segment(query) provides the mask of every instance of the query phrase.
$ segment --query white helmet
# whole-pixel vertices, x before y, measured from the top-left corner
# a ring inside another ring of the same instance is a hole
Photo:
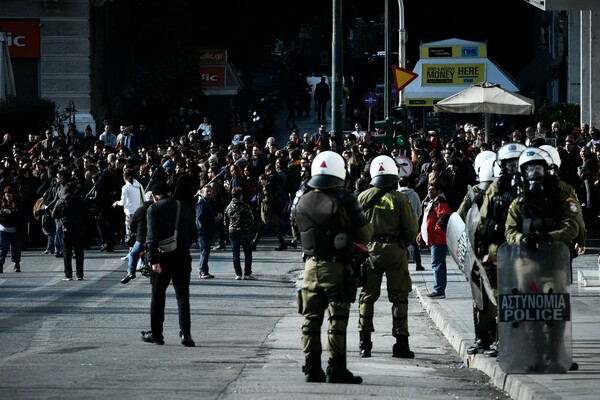
[[[520,155],[525,148],[524,144],[516,143],[507,143],[498,149],[497,157],[497,161],[501,169],[502,174],[513,175],[517,173],[517,161]]]
[[[380,188],[384,188],[395,184],[398,180],[398,167],[396,161],[392,157],[385,155],[376,156],[371,162],[370,169],[370,174],[372,178],[370,182],[371,185]]]
[[[492,151],[486,150],[481,152],[475,157],[475,158],[473,166],[476,173],[477,174],[479,174],[479,171],[482,165],[486,160],[491,158],[496,159],[496,153]]]
[[[484,161],[479,170],[478,176],[479,184],[479,188],[485,189],[493,182],[494,178],[494,167],[496,163],[495,158],[489,158]]]
[[[544,150],[540,148],[536,147],[527,147],[520,155],[518,164],[522,174],[525,179],[534,179],[538,177],[528,173],[527,173],[526,169],[527,165],[532,164],[539,164],[543,165],[545,170],[548,166],[548,162],[551,158],[549,154]]]
[[[522,151],[526,148],[523,144],[517,143],[507,143],[498,149],[497,156],[498,161],[506,160],[515,158],[519,158]]]
[[[321,189],[326,189],[344,186],[344,181],[346,176],[345,161],[341,155],[333,151],[323,151],[316,155],[311,164],[311,177],[307,184],[311,187]]]
[[[545,150],[549,155],[551,159],[549,163],[549,165],[553,164],[558,168],[560,168],[561,164],[561,160],[560,155],[557,149],[554,147],[550,145],[541,145],[540,148],[541,149]]]

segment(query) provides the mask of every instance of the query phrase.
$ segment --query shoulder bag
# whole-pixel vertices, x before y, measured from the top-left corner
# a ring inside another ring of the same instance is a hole
[[[177,204],[177,208],[176,221],[175,226],[174,235],[158,242],[158,247],[160,252],[165,253],[169,253],[175,251],[177,248],[177,231],[180,213],[180,202],[176,199]]]

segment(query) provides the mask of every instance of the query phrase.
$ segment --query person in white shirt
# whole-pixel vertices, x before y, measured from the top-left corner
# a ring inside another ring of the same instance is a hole
[[[352,132],[352,133],[356,138],[357,143],[362,143],[362,142],[364,138],[364,132],[362,129],[362,124],[358,122],[356,123],[355,124],[355,131]]]
[[[205,116],[202,123],[200,123],[197,129],[197,133],[202,135],[202,140],[206,141],[210,141],[212,136],[212,125],[209,118]]]
[[[122,206],[125,216],[125,227],[126,237],[130,232],[130,228],[129,228],[132,216],[139,207],[143,205],[145,192],[140,182],[135,179],[135,171],[131,168],[125,168],[123,174],[125,183],[122,187],[120,200],[116,201],[112,204],[112,207]]]

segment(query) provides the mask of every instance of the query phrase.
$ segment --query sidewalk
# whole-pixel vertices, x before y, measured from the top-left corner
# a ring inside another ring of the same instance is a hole
[[[579,363],[579,370],[561,374],[506,374],[500,367],[496,359],[478,355],[471,356],[466,354],[466,349],[474,340],[472,308],[472,299],[468,282],[451,257],[447,256],[447,270],[448,282],[446,292],[446,299],[434,300],[425,297],[433,288],[433,275],[430,268],[430,257],[428,253],[422,253],[423,264],[426,271],[414,271],[415,264],[409,264],[414,287],[422,305],[441,332],[458,353],[467,366],[478,369],[489,376],[495,386],[506,392],[514,399],[524,400],[533,399],[597,399],[600,392],[600,293],[599,270],[597,263],[597,240],[589,240],[587,254],[576,258],[573,263],[574,282],[571,286],[572,345],[573,361]],[[577,278],[588,286],[580,285]]]

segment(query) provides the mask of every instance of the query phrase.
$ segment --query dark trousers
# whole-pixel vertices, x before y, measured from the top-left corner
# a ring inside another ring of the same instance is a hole
[[[106,244],[109,248],[113,249],[115,242],[115,233],[116,229],[115,224],[114,211],[110,206],[103,206],[99,207],[97,217],[97,227],[100,238],[101,244]]]
[[[160,274],[152,272],[150,278],[152,287],[151,310],[151,326],[152,334],[154,339],[164,339],[163,332],[164,312],[166,300],[166,291],[171,281],[172,281],[177,300],[179,320],[180,334],[188,336],[191,332],[191,321],[190,312],[189,291],[191,272],[191,257],[188,249],[178,249],[171,253],[162,253],[160,256],[160,263],[162,271]]]
[[[77,278],[83,278],[84,272],[84,256],[85,234],[62,234],[61,239],[63,254],[64,269],[65,277],[72,278],[72,259],[73,253],[75,254],[76,272]]]

